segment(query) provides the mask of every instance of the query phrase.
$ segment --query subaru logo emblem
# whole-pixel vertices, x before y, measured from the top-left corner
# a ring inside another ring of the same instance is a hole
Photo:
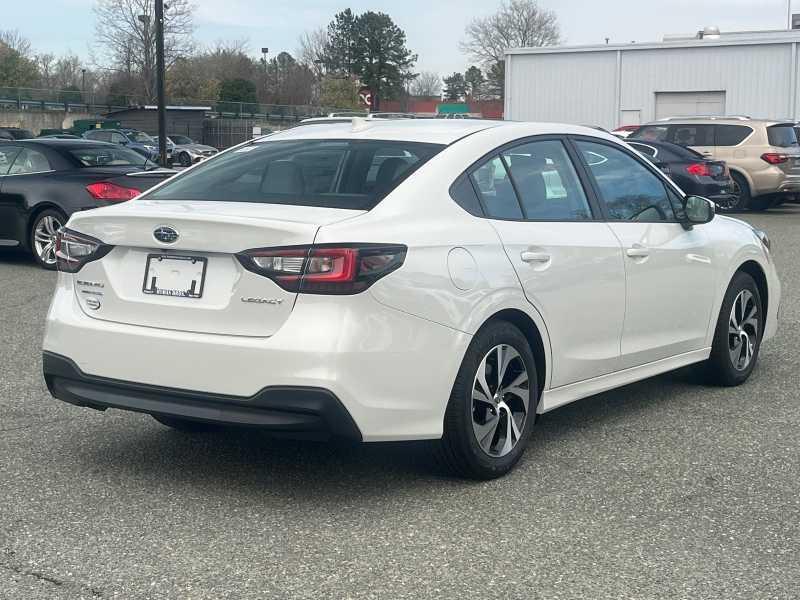
[[[173,228],[169,226],[160,226],[154,230],[153,234],[154,238],[158,241],[166,244],[170,244],[176,242],[179,236],[178,232]]]

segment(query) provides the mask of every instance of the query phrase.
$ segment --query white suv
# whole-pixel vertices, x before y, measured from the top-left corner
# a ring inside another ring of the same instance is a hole
[[[152,414],[161,423],[188,431],[228,424],[250,425],[296,436],[343,436],[365,441],[432,439],[438,454],[459,474],[482,479],[503,475],[517,462],[534,431],[535,415],[587,396],[692,363],[703,363],[709,376],[722,385],[745,382],[756,363],[761,341],[775,334],[780,290],[766,235],[735,219],[714,216],[713,203],[698,197],[687,197],[659,171],[612,136],[592,129],[562,125],[458,120],[356,121],[292,129],[236,147],[189,169],[127,204],[74,214],[58,240],[59,277],[44,338],[44,375],[51,393],[60,400],[97,409],[118,408]]]

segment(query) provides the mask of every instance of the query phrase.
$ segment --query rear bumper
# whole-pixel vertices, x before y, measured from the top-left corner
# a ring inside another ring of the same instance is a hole
[[[70,358],[79,372],[116,388],[145,385],[174,398],[211,399],[218,411],[222,402],[243,408],[242,404],[263,400],[265,392],[274,407],[275,389],[322,389],[337,399],[352,418],[364,442],[439,438],[442,434],[444,412],[471,335],[379,304],[369,292],[345,297],[300,295],[290,315],[277,332],[269,337],[196,333],[117,323],[90,317],[79,307],[70,274],[59,273],[55,294],[48,313],[43,348],[44,352]],[[85,391],[71,392],[62,386],[53,388],[57,398],[82,397]],[[147,412],[175,411],[175,402],[166,408],[119,406]],[[254,320],[270,306],[252,304]],[[102,397],[88,396],[83,404],[103,404]],[[218,416],[218,420],[231,423],[231,416]],[[66,380],[81,382],[72,375]]]
[[[151,414],[166,415],[207,422],[258,427],[293,437],[324,439],[334,436],[361,441],[362,436],[352,417],[333,393],[322,388],[284,387],[266,387],[251,397],[246,398],[195,391],[181,390],[87,375],[69,358],[44,351],[43,358],[43,374],[49,390],[53,397],[72,404],[102,410],[114,408]]]

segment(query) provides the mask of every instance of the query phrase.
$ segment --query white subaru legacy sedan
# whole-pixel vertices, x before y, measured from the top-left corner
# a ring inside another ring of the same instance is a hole
[[[58,237],[58,283],[47,319],[43,363],[46,382],[53,397],[82,407],[140,411],[177,430],[196,431],[233,423],[300,437],[340,436],[366,441],[434,439],[431,450],[459,475],[489,479],[507,473],[520,458],[533,434],[537,415],[578,399],[694,363],[715,383],[731,387],[747,381],[758,359],[760,343],[775,334],[781,292],[767,236],[742,221],[715,215],[712,202],[686,195],[652,165],[615,137],[593,129],[565,125],[461,120],[355,120],[351,122],[292,129],[233,148],[178,175],[130,202],[74,214]]]

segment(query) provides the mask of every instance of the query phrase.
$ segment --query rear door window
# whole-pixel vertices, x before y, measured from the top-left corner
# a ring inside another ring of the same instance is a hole
[[[798,142],[794,128],[790,125],[776,125],[767,128],[769,145],[783,148],[797,146]]]
[[[588,202],[573,165],[561,141],[555,140],[541,140],[515,147],[503,153],[503,157],[510,170],[526,219],[566,221],[587,220],[592,218]]]
[[[683,146],[714,146],[714,126],[701,124],[670,124],[666,141],[668,141]]]
[[[5,144],[0,144],[0,176],[7,175],[16,157],[20,153],[21,148],[17,146],[13,146]]]
[[[746,139],[753,131],[750,127],[739,125],[727,125],[721,124],[715,126],[715,146],[736,146]]]
[[[200,200],[299,205],[366,210],[371,209],[411,173],[444,148],[443,145],[400,141],[352,140],[303,140],[259,141],[221,155],[170,181],[148,197],[160,200]]]

